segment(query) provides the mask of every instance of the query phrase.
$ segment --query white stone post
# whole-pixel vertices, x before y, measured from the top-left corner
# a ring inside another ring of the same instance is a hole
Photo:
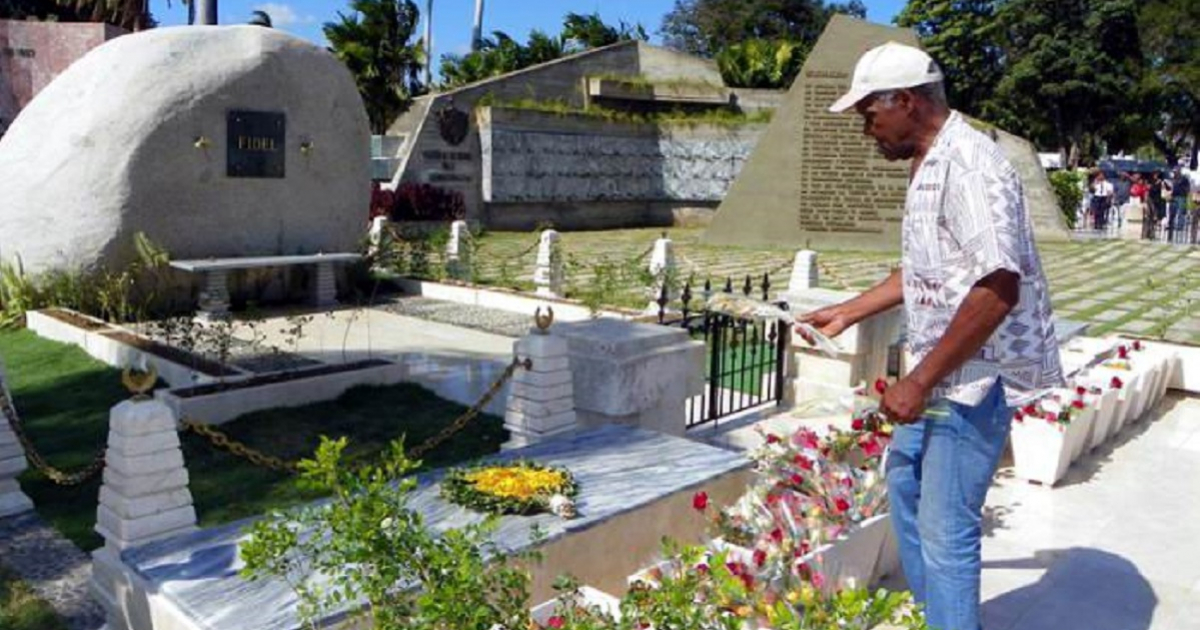
[[[451,223],[451,231],[446,251],[448,271],[451,277],[458,280],[469,280],[472,253],[469,241],[471,237],[467,221],[458,220]]]
[[[175,416],[169,407],[157,400],[136,401],[126,400],[110,410],[110,429],[95,529],[104,539],[104,546],[92,552],[93,564],[91,591],[106,610],[110,629],[137,628],[138,624],[129,622],[131,616],[136,617],[126,597],[130,591],[130,576],[120,559],[122,550],[163,538],[195,531],[197,520],[188,486],[189,478],[182,455]]]
[[[379,255],[385,243],[386,231],[388,220],[386,216],[376,216],[372,221],[368,236],[369,255],[374,256]]]
[[[521,369],[516,372],[510,386],[504,426],[510,431],[511,439],[502,446],[507,449],[522,447],[554,435],[578,428],[575,410],[575,400],[566,339],[545,331],[535,330],[514,343],[514,354],[521,359],[529,358],[532,362],[532,368],[528,370]]]
[[[669,287],[668,281],[676,274],[677,268],[673,248],[673,241],[664,234],[656,240],[650,256],[648,270],[654,279],[650,301],[647,310],[656,313],[659,308],[658,301],[666,285],[668,293],[667,297],[668,301],[675,298],[673,289]]]
[[[560,235],[554,230],[544,230],[540,237],[534,281],[536,286],[536,295],[544,297],[562,297],[564,293],[563,289],[564,277],[564,262],[559,251]]]
[[[809,250],[800,250],[796,254],[792,272],[789,280],[788,291],[791,292],[817,288],[819,281],[819,272],[816,252]]]
[[[27,467],[24,449],[10,426],[7,418],[0,416],[0,517],[12,516],[33,509],[32,501],[22,492],[17,478]],[[15,409],[15,404],[11,397],[3,364],[0,362],[0,386]]]
[[[314,288],[311,299],[314,305],[320,307],[334,306],[338,304],[336,297],[336,274],[333,262],[318,262],[315,266]]]

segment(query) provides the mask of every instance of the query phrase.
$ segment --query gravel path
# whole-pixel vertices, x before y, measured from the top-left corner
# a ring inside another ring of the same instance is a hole
[[[375,308],[396,314],[468,328],[510,337],[521,337],[528,333],[532,325],[532,316],[501,310],[444,301],[421,297],[394,297],[376,305]]]
[[[50,604],[71,630],[96,630],[105,626],[105,614],[102,608],[90,595],[88,585],[91,574],[91,558],[61,535],[32,511],[18,515],[0,519],[0,562],[29,585],[38,596]]]

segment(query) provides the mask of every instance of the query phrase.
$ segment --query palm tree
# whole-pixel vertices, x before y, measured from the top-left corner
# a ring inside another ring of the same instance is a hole
[[[254,10],[251,17],[248,22],[248,24],[269,28],[273,27],[271,16],[266,11],[260,10]]]
[[[56,10],[44,12],[55,14],[60,21],[83,22],[105,22],[130,30],[140,30],[154,26],[154,21],[150,14],[146,0],[55,0]]]
[[[419,20],[419,11],[413,0],[351,0],[351,15],[338,14],[338,20],[324,24],[323,31],[330,44],[330,51],[347,65],[355,79],[369,117],[373,133],[383,134],[398,115],[406,110],[413,96],[425,90],[419,78],[426,56],[420,43],[410,44]]]

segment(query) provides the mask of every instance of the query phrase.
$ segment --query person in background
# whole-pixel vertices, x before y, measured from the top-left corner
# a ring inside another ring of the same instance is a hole
[[[1092,196],[1092,202],[1093,228],[1100,231],[1107,229],[1109,211],[1112,207],[1115,191],[1112,183],[1108,181],[1103,172],[1096,172],[1091,188]]]
[[[1179,234],[1183,233],[1189,214],[1189,203],[1191,195],[1191,181],[1182,171],[1179,167],[1176,167],[1171,184],[1171,199],[1172,229]]]
[[[1146,203],[1147,186],[1143,180],[1142,174],[1138,173],[1134,173],[1131,178],[1129,212],[1127,216],[1131,218],[1136,215],[1142,223],[1142,237],[1147,238],[1148,213]]]
[[[1159,173],[1156,171],[1151,173],[1147,186],[1148,213],[1147,220],[1147,239],[1157,239],[1158,231],[1165,216],[1165,208],[1162,183]]]

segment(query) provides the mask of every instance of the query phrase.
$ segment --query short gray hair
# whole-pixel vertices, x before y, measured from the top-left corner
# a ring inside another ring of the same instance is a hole
[[[939,81],[906,88],[892,89],[880,91],[874,94],[877,100],[889,105],[893,104],[895,95],[903,89],[907,89],[920,97],[925,99],[937,105],[948,106],[944,83]]]

